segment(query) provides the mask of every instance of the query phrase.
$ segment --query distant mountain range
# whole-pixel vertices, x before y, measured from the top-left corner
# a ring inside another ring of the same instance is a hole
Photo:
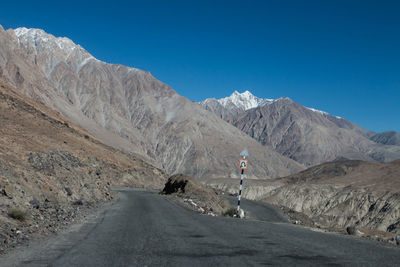
[[[5,31],[0,27],[0,77],[26,95],[39,101],[59,112],[68,119],[82,127],[107,144],[140,157],[172,174],[180,172],[198,177],[238,177],[237,161],[241,150],[246,147],[250,152],[251,168],[247,177],[258,178],[267,178],[283,176],[302,170],[303,166],[268,147],[262,145],[241,131],[211,113],[206,111],[199,105],[177,94],[172,88],[156,79],[148,72],[116,64],[108,64],[96,59],[87,51],[67,38],[57,38],[41,30],[21,28]]]
[[[386,131],[386,132],[374,134],[370,139],[375,142],[378,143],[388,145],[395,145],[400,146],[400,133],[398,133],[394,131]]]
[[[400,158],[400,147],[392,145],[398,144],[398,133],[375,134],[374,132],[368,131],[353,123],[343,118],[331,115],[323,111],[305,107],[286,97],[275,99],[262,99],[252,95],[248,90],[241,94],[236,91],[231,96],[220,99],[207,99],[200,103],[204,109],[214,112],[218,116],[254,138],[263,145],[270,146],[276,151],[306,166],[311,166],[325,162],[341,159],[357,159],[369,161],[390,161]]]
[[[250,168],[247,177],[261,179],[286,176],[302,170],[307,166],[343,158],[368,160],[389,161],[400,158],[400,146],[380,144],[368,139],[374,134],[344,119],[297,104],[288,98],[273,99],[260,99],[248,92],[241,94],[236,92],[231,96],[220,100],[209,99],[199,104],[191,101],[177,94],[172,88],[156,79],[148,72],[122,65],[105,63],[95,58],[83,48],[67,38],[58,38],[39,29],[18,28],[5,31],[0,27],[0,77],[24,94],[59,112],[69,120],[77,124],[107,144],[140,157],[171,174],[183,173],[200,178],[238,177],[237,162],[241,150],[246,147],[250,153]]]

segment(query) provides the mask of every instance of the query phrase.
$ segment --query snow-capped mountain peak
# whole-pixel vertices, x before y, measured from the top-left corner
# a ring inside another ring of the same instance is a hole
[[[56,37],[40,29],[28,28],[22,27],[12,30],[16,37],[17,45],[30,52],[35,56],[35,61],[38,61],[42,66],[42,71],[48,78],[55,68],[60,64],[68,64],[78,73],[88,62],[99,61],[91,55],[91,54],[68,38],[64,37]]]
[[[290,100],[290,98],[284,97],[277,99],[265,99],[254,96],[251,92],[247,90],[241,93],[235,90],[229,97],[221,98],[222,99],[209,98],[200,103],[205,107],[213,103],[217,102],[224,108],[229,110],[244,111],[254,108],[262,106],[273,103],[277,101],[281,101]],[[318,113],[325,116],[333,116],[326,112],[313,108],[305,107],[307,109],[313,112]],[[341,117],[335,116],[338,119],[342,119]]]
[[[245,92],[241,93],[237,92],[239,91],[234,91],[231,95],[231,96],[216,100],[224,107],[226,107],[229,105],[233,105],[240,109],[245,110],[251,109],[267,103],[273,102],[273,100],[271,99],[265,99],[259,98],[255,96],[250,92],[247,89]]]
[[[44,30],[38,29],[21,27],[14,30],[15,35],[18,37],[19,42],[26,46],[29,45],[34,45],[37,47],[41,45],[54,50],[56,48],[55,46],[66,54],[70,54],[74,50],[81,47],[68,38],[64,37],[56,37],[43,31]]]

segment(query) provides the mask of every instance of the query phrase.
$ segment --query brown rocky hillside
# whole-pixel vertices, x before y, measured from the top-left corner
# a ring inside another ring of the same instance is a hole
[[[360,228],[396,233],[400,232],[400,160],[387,163],[383,163],[356,161],[343,161],[331,162],[312,167],[297,174],[282,178],[265,181],[245,179],[243,194],[245,198],[261,200],[283,207],[289,211],[303,214],[318,226],[332,228],[344,228],[350,226],[356,226]],[[209,179],[204,182],[215,188],[234,193],[238,193],[238,179],[227,179],[223,182],[213,179]]]
[[[0,79],[0,250],[6,247],[13,246],[27,238],[32,234],[53,232],[61,226],[74,219],[82,208],[112,199],[114,195],[110,186],[131,186],[161,189],[165,182],[166,175],[160,170],[131,155],[125,154],[104,144],[60,115],[41,104],[19,93],[4,81]]]
[[[277,180],[284,183],[284,185],[268,193],[264,200],[287,207],[295,211],[304,213],[321,226],[338,227],[354,226],[393,232],[400,232],[400,160],[388,163],[376,163],[357,161],[332,162],[313,167],[298,174]]]

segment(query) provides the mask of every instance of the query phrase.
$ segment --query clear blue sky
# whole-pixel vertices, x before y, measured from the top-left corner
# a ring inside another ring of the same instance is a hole
[[[289,97],[306,106],[317,108],[348,119],[367,129],[375,131],[400,130],[400,1],[349,1],[331,0],[309,1],[305,0],[291,1],[236,1],[176,0],[160,1],[72,1],[7,1],[1,4],[0,24],[6,29],[22,26],[40,28],[57,36],[66,36],[82,46],[99,59],[111,63],[118,63],[150,71],[157,78],[173,87],[178,93],[194,101],[200,101],[208,97],[220,98],[229,95],[235,90],[249,90],[259,97],[270,98]]]

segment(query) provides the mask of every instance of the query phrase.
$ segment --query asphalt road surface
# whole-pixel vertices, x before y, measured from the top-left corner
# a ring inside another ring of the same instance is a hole
[[[245,211],[245,215],[251,219],[264,221],[269,222],[289,222],[289,220],[285,214],[282,211],[275,207],[267,203],[263,203],[245,199],[241,198],[240,207],[242,209]],[[225,198],[229,200],[230,204],[235,207],[237,207],[238,200],[236,196],[224,195]]]
[[[34,245],[22,251],[0,258],[0,266],[169,266],[259,266],[268,265],[291,266],[319,266],[323,265],[344,266],[400,266],[400,249],[382,245],[376,242],[348,236],[315,232],[287,223],[205,216],[182,208],[164,197],[150,192],[130,190],[121,190],[120,200],[116,203],[75,231],[57,236],[39,245]]]

